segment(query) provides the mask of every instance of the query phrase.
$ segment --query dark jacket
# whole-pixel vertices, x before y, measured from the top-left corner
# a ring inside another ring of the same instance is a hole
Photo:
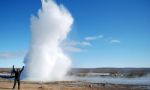
[[[23,71],[24,67],[24,65],[21,70],[17,69],[16,71],[13,65],[13,71],[11,72],[15,74],[15,78],[16,80],[20,80],[20,76],[22,71]]]

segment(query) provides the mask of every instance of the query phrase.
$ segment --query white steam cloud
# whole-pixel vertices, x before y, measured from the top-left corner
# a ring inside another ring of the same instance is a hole
[[[59,6],[52,0],[42,0],[42,7],[38,12],[38,16],[32,16],[31,19],[32,39],[30,50],[26,56],[25,61],[25,69],[23,75],[26,79],[30,80],[43,81],[62,80],[66,74],[71,65],[71,61],[69,57],[65,55],[60,46],[61,43],[66,39],[68,34],[71,30],[71,26],[73,23],[73,19],[71,15],[65,7],[61,5]]]

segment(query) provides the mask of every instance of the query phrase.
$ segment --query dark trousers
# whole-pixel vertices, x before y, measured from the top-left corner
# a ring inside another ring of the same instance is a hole
[[[20,80],[19,79],[15,79],[14,82],[13,90],[15,88],[17,81],[18,83],[18,89],[20,89]]]

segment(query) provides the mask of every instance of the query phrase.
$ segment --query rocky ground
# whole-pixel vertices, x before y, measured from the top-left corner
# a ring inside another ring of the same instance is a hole
[[[131,85],[120,85],[105,83],[91,83],[80,81],[63,81],[49,82],[47,83],[37,82],[21,81],[21,89],[19,90],[150,90],[149,86],[145,86]],[[13,90],[12,88],[13,86],[13,80],[1,79],[0,80],[0,90]],[[14,90],[18,90],[19,89],[14,89]]]

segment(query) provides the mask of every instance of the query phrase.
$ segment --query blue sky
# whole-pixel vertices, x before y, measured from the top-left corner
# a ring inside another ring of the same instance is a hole
[[[150,67],[150,0],[54,0],[59,4],[63,4],[69,10],[72,15],[74,19],[74,23],[71,31],[65,45],[69,47],[67,52],[72,57],[73,63],[73,67]],[[13,64],[19,67],[23,65],[23,61],[25,54],[28,50],[30,43],[31,37],[30,22],[30,18],[32,14],[36,15],[37,11],[41,6],[41,0],[0,0],[0,60],[0,67],[11,67]]]

